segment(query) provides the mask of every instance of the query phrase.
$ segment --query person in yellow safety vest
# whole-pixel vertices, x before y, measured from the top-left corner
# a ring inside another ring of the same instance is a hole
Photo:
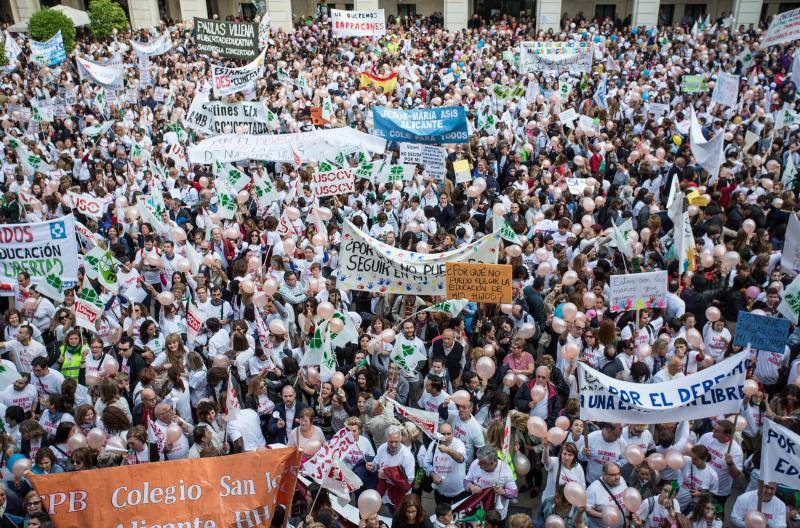
[[[63,344],[60,347],[60,356],[58,362],[61,372],[65,378],[72,378],[77,380],[79,376],[81,366],[84,361],[89,349],[87,345],[82,343],[80,332],[76,329],[71,329],[65,336]]]

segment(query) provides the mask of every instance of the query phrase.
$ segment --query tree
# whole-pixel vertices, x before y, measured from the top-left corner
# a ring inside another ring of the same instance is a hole
[[[113,34],[113,30],[124,31],[128,28],[128,21],[124,11],[120,5],[111,0],[90,0],[89,7],[90,29],[94,37],[108,37]]]
[[[5,43],[1,41],[0,42],[0,67],[8,66],[9,62],[9,61],[6,55]]]
[[[54,36],[61,30],[66,52],[69,53],[74,49],[76,32],[74,25],[71,19],[62,13],[51,9],[44,9],[33,14],[30,19],[28,24],[29,30],[29,36],[34,40],[41,42],[47,41]]]

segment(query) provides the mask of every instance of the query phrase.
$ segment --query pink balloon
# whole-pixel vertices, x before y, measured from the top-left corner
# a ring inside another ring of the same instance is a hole
[[[168,426],[166,433],[166,438],[168,442],[173,443],[179,440],[183,432],[180,426],[174,423],[173,423]]]
[[[286,326],[280,319],[274,319],[269,323],[268,327],[271,333],[278,335],[286,334],[287,330]]]
[[[623,493],[623,503],[626,508],[631,512],[637,512],[642,502],[642,498],[640,492],[636,489],[632,487],[628,487]]]
[[[296,245],[294,239],[288,238],[283,241],[283,247],[285,255],[289,256],[293,255],[296,249]]]
[[[67,444],[70,450],[73,451],[83,447],[87,447],[88,445],[86,437],[81,433],[76,433],[68,438]]]
[[[381,332],[380,337],[381,341],[388,344],[394,342],[396,337],[396,333],[393,329],[389,328]]]
[[[562,307],[562,315],[564,320],[568,322],[574,321],[578,311],[576,305],[572,303],[565,303]]]
[[[516,377],[514,373],[510,372],[509,372],[504,376],[503,381],[503,385],[509,388],[514,386],[516,383]]]
[[[703,252],[700,256],[700,260],[702,267],[707,269],[714,267],[714,259],[713,255],[709,252]]]
[[[713,306],[711,306],[705,310],[706,317],[710,322],[714,322],[718,321],[721,317],[721,313],[719,309]]]
[[[317,368],[312,366],[307,368],[306,373],[307,380],[311,385],[315,385],[316,383],[320,381],[319,370],[318,372]]]
[[[566,431],[569,430],[570,426],[570,421],[568,417],[564,416],[559,416],[555,421],[555,426],[560,428]]]
[[[326,301],[319,304],[316,311],[317,315],[325,320],[330,320],[333,316],[335,312],[335,307],[331,303]]]
[[[529,339],[533,338],[536,332],[536,328],[533,323],[528,323],[526,322],[521,325],[517,332],[516,336],[525,339]]]
[[[642,464],[645,458],[645,454],[643,450],[638,445],[631,444],[626,447],[624,453],[625,458],[628,462],[634,466],[638,466]]]
[[[336,318],[332,318],[329,322],[329,327],[331,332],[336,333],[336,334],[341,333],[344,328],[345,324],[341,319]]]
[[[191,264],[187,259],[183,258],[182,258],[178,261],[177,268],[181,273],[189,273],[191,270]]]
[[[382,499],[380,494],[376,490],[368,489],[361,493],[358,499],[358,507],[361,519],[368,518],[378,513],[382,505]]]
[[[255,290],[255,285],[253,281],[249,279],[245,279],[240,282],[240,289],[245,293],[252,294]]]
[[[167,306],[175,302],[175,298],[173,294],[169,291],[165,291],[158,294],[157,299],[159,303],[163,306]]]
[[[92,387],[98,385],[100,381],[100,379],[96,373],[92,372],[87,372],[86,375],[86,385],[90,387]]]
[[[508,304],[502,303],[504,304],[500,304],[500,309],[502,313],[507,314],[507,315],[512,313],[513,308],[513,304]]]
[[[481,379],[486,380],[490,379],[494,374],[496,369],[495,362],[489,357],[484,356],[479,358],[476,364],[475,370],[478,375]]]
[[[376,337],[369,340],[367,347],[368,351],[373,354],[377,353],[381,350],[382,346],[382,341]]]
[[[321,233],[317,233],[313,235],[312,240],[312,245],[317,246],[323,246],[327,245],[328,240],[326,236]]]
[[[344,385],[345,381],[345,375],[341,372],[337,371],[332,374],[330,381],[334,388],[338,389]]]
[[[677,471],[683,468],[685,461],[682,454],[678,452],[673,450],[666,451],[665,457],[667,465],[670,468]]]
[[[107,436],[103,430],[99,428],[92,428],[89,432],[86,437],[86,441],[89,447],[93,449],[99,450],[105,443]]]
[[[548,430],[547,434],[547,438],[550,443],[554,445],[559,445],[564,442],[567,436],[567,432],[563,429],[559,427],[553,427]]]
[[[606,527],[614,527],[622,523],[623,519],[622,513],[619,508],[615,505],[610,505],[603,508],[602,515],[602,521]]]
[[[661,453],[653,453],[647,457],[648,465],[653,469],[658,471],[662,471],[667,465],[666,460]]]
[[[522,254],[522,250],[519,246],[515,244],[508,247],[505,250],[506,255],[511,258],[518,257]]]
[[[744,518],[745,524],[745,528],[767,528],[768,524],[765,516],[762,512],[751,510],[746,513]]]
[[[525,455],[521,453],[516,453],[513,460],[514,468],[518,476],[523,476],[530,472],[531,468],[531,464],[529,459]]]
[[[759,390],[758,384],[755,380],[751,379],[746,379],[743,386],[743,391],[746,396],[752,396],[758,392]]]
[[[575,284],[578,280],[578,276],[576,272],[572,270],[566,271],[562,277],[562,283],[569,286]]]
[[[127,448],[126,441],[118,436],[113,436],[108,438],[105,446],[105,450],[120,453],[127,453]]]
[[[760,289],[756,286],[749,286],[746,290],[746,295],[751,299],[756,299],[759,295],[761,293]]]
[[[106,355],[103,361],[100,369],[107,377],[111,377],[117,374],[119,370],[119,364],[117,360],[110,355]]]
[[[533,416],[528,419],[527,426],[528,431],[530,434],[539,438],[545,438],[548,432],[547,426],[544,420],[535,416]]]
[[[582,508],[586,506],[587,502],[587,496],[585,487],[579,483],[574,481],[566,484],[564,488],[564,496],[569,503],[578,508]]]
[[[457,405],[468,405],[471,401],[471,397],[469,393],[465,390],[458,390],[451,396],[451,400]]]
[[[298,219],[300,217],[301,213],[299,209],[295,207],[287,207],[284,211],[290,220],[294,221]]]
[[[540,385],[534,385],[531,391],[531,398],[534,403],[538,403],[544,399],[547,395],[547,391],[546,388]]]
[[[261,291],[257,291],[253,296],[251,300],[252,300],[253,305],[259,308],[265,307],[268,299],[265,293]]]
[[[597,296],[592,292],[587,292],[583,294],[583,303],[585,309],[594,308],[597,302]]]
[[[319,217],[321,220],[326,221],[331,220],[333,214],[331,210],[332,209],[330,209],[326,207],[321,207],[317,208],[317,213]]]
[[[554,316],[551,321],[551,327],[555,333],[561,334],[567,329],[566,323],[563,319]]]

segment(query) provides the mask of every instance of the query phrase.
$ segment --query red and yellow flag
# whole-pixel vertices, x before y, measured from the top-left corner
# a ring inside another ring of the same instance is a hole
[[[360,87],[363,88],[373,86],[376,90],[381,87],[384,93],[390,93],[395,90],[397,83],[397,72],[393,73],[385,77],[378,76],[368,72],[362,72],[360,76]]]

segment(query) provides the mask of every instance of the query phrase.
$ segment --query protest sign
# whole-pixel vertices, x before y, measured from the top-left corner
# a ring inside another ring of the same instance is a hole
[[[739,81],[739,77],[736,75],[720,72],[717,77],[714,89],[712,93],[712,101],[732,108],[735,107],[738,99]]]
[[[31,51],[31,60],[51,67],[56,66],[66,61],[66,51],[60,29],[54,36],[45,42],[38,42],[34,40],[29,40]]]
[[[0,226],[0,280],[15,282],[19,273],[25,271],[29,273],[33,283],[37,283],[50,274],[58,275],[65,284],[77,282],[78,254],[75,232],[75,222],[73,214],[46,222],[19,224],[7,224]]]
[[[735,336],[733,344],[737,346],[748,346],[754,349],[769,351],[781,354],[785,352],[790,323],[787,319],[755,314],[744,311],[740,311],[737,319]]]
[[[605,375],[582,362],[578,362],[578,370],[581,419],[620,423],[649,424],[685,421],[739,412],[744,395],[743,390],[749,351],[744,351],[717,364],[693,374],[661,383],[643,384],[624,381]]]
[[[303,161],[317,161],[332,158],[348,145],[360,145],[364,150],[377,154],[382,154],[387,146],[384,140],[348,127],[334,129],[325,129],[299,133],[267,135],[226,134],[206,139],[195,145],[190,146],[188,150],[191,163],[210,164],[216,159],[225,163],[250,159],[264,161],[291,163],[295,161],[295,151]]]
[[[778,306],[778,311],[794,324],[798,324],[798,318],[800,315],[800,274],[781,292],[781,301]]]
[[[583,192],[587,185],[587,178],[567,178],[566,181],[568,189],[572,195],[583,196]]]
[[[266,48],[252,61],[246,65],[240,68],[231,68],[223,66],[212,65],[212,77],[214,94],[218,97],[229,95],[254,88],[256,79],[262,75],[264,70],[264,60]]]
[[[343,232],[340,252],[338,277],[340,288],[381,293],[401,293],[411,295],[443,295],[445,291],[445,262],[479,262],[496,265],[499,249],[500,234],[493,233],[463,247],[445,253],[427,254],[405,251],[383,243],[361,231],[350,222],[346,220]]]
[[[258,55],[259,51],[258,26],[254,23],[232,22],[206,19],[195,17],[194,21],[196,45],[197,51],[208,56],[215,54],[224,57],[238,59],[249,59]]]
[[[373,113],[376,136],[392,141],[433,144],[454,143],[467,143],[469,136],[465,110],[461,105],[437,108],[404,110],[386,107],[373,107]]]
[[[446,152],[444,147],[414,143],[400,143],[400,156],[399,160],[401,164],[423,165],[425,173],[430,176],[439,180],[444,180],[446,173]]]
[[[522,73],[539,72],[554,72],[587,73],[591,70],[593,55],[592,44],[588,42],[571,42],[537,41],[535,42],[521,42],[520,49],[519,68]]]
[[[194,340],[202,333],[202,326],[207,318],[207,315],[205,311],[200,309],[196,304],[190,301],[189,306],[187,311],[186,322],[189,337]]]
[[[468,160],[463,159],[461,160],[457,160],[453,162],[453,166],[455,174],[456,183],[461,183],[468,182],[472,180],[471,168]]]
[[[167,52],[172,48],[172,43],[169,31],[163,34],[152,41],[145,44],[134,41],[131,41],[131,45],[137,55],[147,57],[157,56]]]
[[[775,482],[793,490],[800,490],[800,435],[768,419],[763,423],[761,453],[760,476],[761,481],[767,483]]]
[[[312,189],[315,193],[317,197],[336,196],[348,193],[355,192],[354,176],[351,170],[349,169],[340,169],[323,172],[315,172],[312,177]]]
[[[331,474],[329,473],[333,468],[334,461],[343,459],[356,444],[352,434],[348,429],[344,428],[339,431],[317,451],[315,455],[303,464],[303,473],[308,477],[320,483]]]
[[[708,91],[707,83],[702,75],[683,75],[681,86],[681,91],[685,93],[695,93]]]
[[[502,303],[510,304],[512,300],[512,266],[496,264],[480,264],[457,262],[446,263],[446,298],[451,299],[467,299],[474,302],[493,303],[497,304]]]
[[[781,270],[795,274],[800,274],[800,221],[795,213],[790,213],[786,230],[784,246],[781,257]]]
[[[105,205],[103,201],[87,193],[78,194],[73,192],[68,192],[66,198],[69,206],[81,213],[96,219],[101,218],[105,210]]]
[[[76,62],[78,66],[78,72],[81,80],[89,79],[104,87],[112,87],[117,85],[122,78],[124,71],[121,67],[102,65],[76,56]]]
[[[669,113],[670,109],[670,105],[667,103],[658,103],[652,102],[647,104],[648,111],[652,113],[656,116],[664,115]]]
[[[382,36],[386,34],[385,14],[383,9],[369,11],[359,10],[353,10],[349,11],[336,9],[331,9],[331,22],[334,35],[346,37],[375,36]]]
[[[397,415],[413,423],[419,427],[422,432],[432,439],[436,440],[439,418],[438,412],[431,412],[404,406],[392,399],[387,397],[388,402],[392,404]]]
[[[331,121],[322,117],[322,109],[321,105],[316,107],[311,107],[310,112],[312,121],[312,125],[319,126],[331,125],[332,123]]]
[[[665,308],[668,277],[667,271],[650,272],[622,275],[611,275],[610,280],[610,311],[615,312],[653,308]]]
[[[91,478],[77,479],[70,473],[28,476],[31,483],[44,502],[44,507],[57,526],[69,527],[86,526],[173,526],[268,526],[277,505],[291,504],[302,452],[294,447],[255,451],[220,457],[186,459],[145,464],[135,464],[92,470]]]
[[[771,46],[800,39],[800,8],[777,14],[773,18],[768,29],[761,40],[760,47],[764,49]]]
[[[578,114],[574,108],[570,108],[560,113],[559,114],[559,121],[563,124],[572,129],[574,125],[574,121],[578,118]]]
[[[242,133],[255,135],[262,134],[267,134],[270,130],[268,123],[267,109],[262,101],[230,103],[215,101],[202,103],[201,107],[209,118],[203,119],[203,123],[208,122],[205,127],[209,130],[209,134],[236,133]],[[244,132],[239,131],[239,127],[246,127]]]

